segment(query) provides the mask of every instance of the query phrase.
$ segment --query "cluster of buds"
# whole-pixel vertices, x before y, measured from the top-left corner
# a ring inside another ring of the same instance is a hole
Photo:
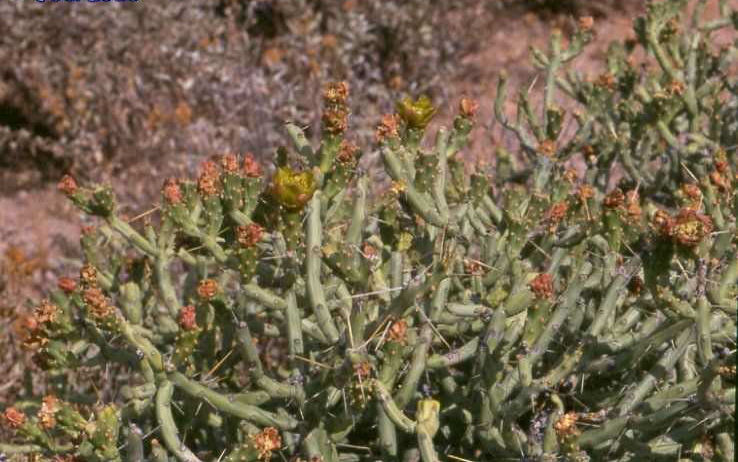
[[[541,273],[529,282],[529,287],[531,291],[535,294],[537,298],[542,299],[551,299],[554,293],[553,286],[553,278],[551,274],[545,273]]]
[[[206,161],[201,164],[201,171],[198,180],[198,190],[202,195],[207,197],[218,194],[218,186],[220,175],[216,164],[211,161]]]
[[[607,72],[602,74],[598,76],[594,83],[598,87],[612,91],[616,88],[616,80],[615,76],[611,73]]]
[[[664,211],[660,210],[655,213],[652,219],[652,224],[663,236],[671,238],[675,242],[687,247],[694,247],[700,243],[704,238],[712,232],[713,228],[712,220],[707,216],[698,212],[691,208],[682,208],[674,218]]]
[[[214,298],[218,291],[218,283],[213,279],[202,279],[198,284],[197,293],[202,299],[207,300]]]
[[[330,83],[324,91],[323,95],[324,107],[322,118],[324,131],[330,134],[335,135],[345,132],[348,126],[348,118],[349,112],[347,107],[348,89],[348,84],[345,82]]]
[[[684,183],[680,189],[679,193],[683,196],[686,203],[686,207],[696,210],[700,208],[702,201],[702,193],[700,189],[696,184],[690,183]]]
[[[236,230],[237,240],[243,247],[248,248],[254,247],[263,237],[264,229],[259,225],[255,223],[247,225],[238,226]]]
[[[376,143],[382,143],[389,139],[397,138],[399,135],[399,122],[397,116],[393,114],[385,114],[380,121],[380,122],[376,129],[375,136]]]

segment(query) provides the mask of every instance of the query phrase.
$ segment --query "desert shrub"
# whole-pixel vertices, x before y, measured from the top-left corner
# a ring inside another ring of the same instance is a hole
[[[469,176],[462,156],[479,104],[462,98],[452,127],[439,129],[430,148],[421,141],[437,109],[428,97],[400,99],[393,113],[383,116],[373,136],[392,186],[380,194],[358,162],[362,152],[348,129],[348,84],[336,83],[323,90],[320,141],[312,143],[297,123],[285,125],[292,147],[279,149],[271,179],[254,157],[228,154],[202,164],[196,181],[170,179],[163,184],[160,214],[137,225],[120,218],[110,186],[83,187],[68,175],[58,186],[84,212],[100,219],[80,237],[86,260],[78,279],[65,278],[27,321],[25,344],[56,379],[42,400],[30,395],[4,409],[4,422],[16,438],[0,452],[86,460],[266,460],[284,458],[327,461],[476,459],[597,460],[670,460],[676,457],[731,460],[734,456],[735,356],[738,280],[736,168],[736,77],[730,70],[736,44],[719,47],[712,33],[738,27],[738,14],[722,2],[719,19],[704,20],[700,6],[686,18],[686,1],[653,2],[635,23],[636,41],[612,45],[605,73],[592,81],[565,70],[591,38],[597,24],[585,16],[565,47],[560,33],[553,34],[548,50],[532,50],[545,79],[542,113],[532,110],[525,89],[518,96],[518,115],[513,119],[503,111],[506,79],[499,80],[496,119],[520,140],[520,157],[499,149],[491,172],[478,165]],[[71,370],[114,370],[104,385],[62,380]],[[564,97],[579,104],[570,115],[560,108]]]

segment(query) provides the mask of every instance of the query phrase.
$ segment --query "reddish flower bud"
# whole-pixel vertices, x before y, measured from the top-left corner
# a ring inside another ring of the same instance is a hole
[[[262,176],[262,172],[261,167],[255,159],[253,155],[249,153],[247,153],[244,158],[243,165],[243,170],[244,174],[248,177],[257,178]]]
[[[237,227],[237,239],[240,244],[244,247],[248,248],[252,247],[262,239],[263,235],[263,228],[259,225],[255,223],[251,224]]]
[[[176,179],[170,178],[165,181],[162,193],[167,203],[172,205],[181,203],[183,199],[182,192]]]
[[[217,294],[218,288],[218,284],[216,280],[210,279],[203,279],[198,283],[197,292],[200,297],[204,299],[211,299]]]
[[[579,17],[578,23],[579,29],[584,32],[587,32],[592,30],[594,25],[594,21],[593,17],[589,16]]]
[[[58,288],[67,294],[74,292],[76,288],[76,282],[74,279],[67,277],[60,277],[57,282]]]
[[[535,294],[537,298],[546,299],[552,298],[553,294],[553,278],[551,274],[543,273],[536,276],[529,284],[531,291]]]
[[[238,158],[233,154],[229,153],[222,156],[221,161],[221,165],[224,171],[231,173],[236,173],[238,169]]]
[[[479,103],[473,99],[467,98],[461,98],[459,105],[459,111],[462,117],[469,119],[473,119],[477,112],[479,107]]]
[[[58,182],[58,189],[65,194],[69,196],[73,194],[78,190],[78,186],[74,178],[70,175],[66,175]]]
[[[179,314],[178,321],[180,328],[186,331],[190,331],[194,330],[198,328],[196,321],[196,311],[194,306],[189,305],[181,308]]]
[[[21,427],[25,423],[26,419],[26,415],[14,407],[8,407],[4,412],[3,416],[7,426],[12,429],[16,429]]]
[[[59,314],[60,310],[56,305],[51,303],[47,300],[43,300],[35,310],[34,315],[38,323],[43,324],[50,323],[54,322],[57,318]]]

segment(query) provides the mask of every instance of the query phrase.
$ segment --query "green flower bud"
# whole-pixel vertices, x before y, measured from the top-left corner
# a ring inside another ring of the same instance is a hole
[[[396,109],[399,115],[409,128],[424,129],[438,110],[432,104],[431,100],[426,96],[421,96],[415,101],[408,97],[404,98],[396,104]]]
[[[280,167],[276,172],[273,179],[272,192],[277,201],[286,208],[292,210],[300,210],[311,198],[316,188],[315,181],[313,174],[309,171],[301,172],[297,172],[287,167]]]

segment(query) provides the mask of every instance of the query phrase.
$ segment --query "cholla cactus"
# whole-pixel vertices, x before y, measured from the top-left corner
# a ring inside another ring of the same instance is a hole
[[[354,167],[358,151],[347,139],[346,86],[337,83],[324,93],[326,121],[320,146],[312,146],[298,126],[287,125],[301,169],[289,167],[289,151],[280,148],[276,173],[268,181],[250,157],[205,163],[197,181],[169,180],[164,184],[160,219],[137,229],[118,216],[111,188],[85,188],[66,178],[61,189],[83,210],[99,217],[102,225],[81,237],[87,261],[76,284],[65,280],[27,323],[28,342],[44,366],[58,373],[81,364],[115,365],[128,382],[116,396],[119,402],[92,409],[70,404],[71,389],[60,388],[54,397],[16,403],[4,410],[4,424],[17,434],[18,444],[0,444],[0,451],[93,460],[265,461],[280,456],[301,460],[440,460],[446,456],[475,461],[524,457],[545,460],[644,460],[700,454],[709,446],[726,461],[733,458],[737,284],[736,220],[738,201],[734,187],[736,125],[727,108],[736,108],[736,79],[726,73],[729,51],[711,54],[710,31],[734,26],[725,4],[720,19],[703,24],[698,7],[693,20],[694,32],[672,33],[684,2],[651,3],[647,15],[636,22],[640,42],[659,65],[660,72],[638,76],[629,59],[630,48],[614,46],[609,58],[609,77],[593,82],[560,70],[578,54],[597,26],[587,19],[565,49],[555,33],[548,53],[534,50],[535,61],[547,72],[543,112],[539,117],[522,94],[515,123],[503,114],[504,78],[496,101],[499,121],[518,136],[526,165],[501,152],[494,177],[481,170],[465,176],[461,151],[473,126],[477,103],[464,99],[451,129],[440,128],[431,150],[420,143],[435,109],[429,100],[405,101],[379,124],[377,140],[386,172],[395,186],[386,196],[373,197],[366,174]],[[555,100],[560,89],[583,105],[573,116],[575,135],[564,134],[566,115]],[[587,168],[580,179],[563,161],[581,153]],[[614,169],[624,172],[617,189],[607,190]],[[503,182],[513,176],[527,187]]]

